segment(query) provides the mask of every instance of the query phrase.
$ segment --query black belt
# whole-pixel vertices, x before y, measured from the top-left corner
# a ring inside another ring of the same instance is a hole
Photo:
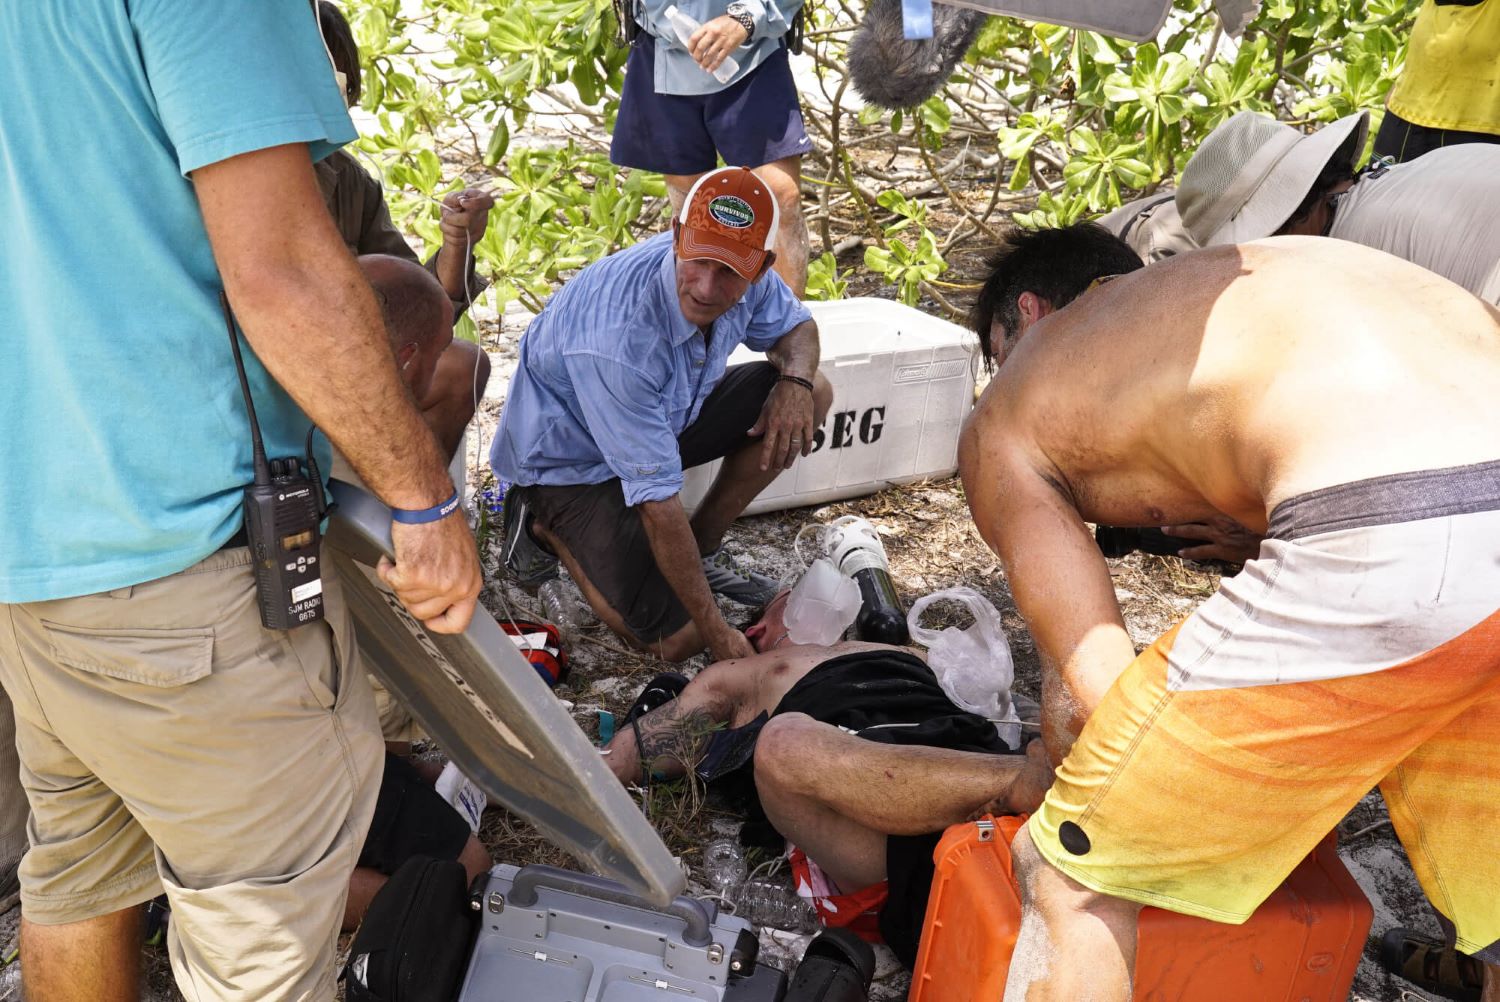
[[[240,528],[227,540],[219,547],[219,551],[242,547],[247,547],[249,542],[247,532],[242,521]]]

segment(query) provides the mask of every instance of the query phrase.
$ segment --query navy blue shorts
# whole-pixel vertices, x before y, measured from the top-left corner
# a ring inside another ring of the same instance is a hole
[[[811,151],[784,45],[743,78],[719,93],[690,96],[657,94],[654,88],[655,39],[643,31],[634,43],[626,65],[624,83],[611,146],[611,161],[617,165],[676,175],[700,174],[717,168],[719,155],[728,166],[756,167]]]

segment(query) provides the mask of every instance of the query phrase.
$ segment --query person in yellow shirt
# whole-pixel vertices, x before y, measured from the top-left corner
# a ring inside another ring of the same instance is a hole
[[[1390,92],[1385,116],[1375,140],[1374,153],[1403,163],[1440,147],[1464,143],[1500,143],[1500,0],[1426,0],[1419,11],[1409,41],[1404,71]]]

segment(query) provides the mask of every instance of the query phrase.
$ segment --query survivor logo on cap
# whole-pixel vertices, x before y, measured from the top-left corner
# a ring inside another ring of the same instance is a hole
[[[720,195],[712,199],[708,205],[708,212],[713,219],[726,226],[737,229],[748,228],[754,224],[755,214],[749,204],[739,197],[728,195]]]
[[[725,167],[701,176],[690,190],[675,224],[677,257],[682,260],[714,260],[726,265],[746,280],[755,281],[764,271],[773,248],[779,219],[779,206],[765,182],[752,171],[742,167]]]

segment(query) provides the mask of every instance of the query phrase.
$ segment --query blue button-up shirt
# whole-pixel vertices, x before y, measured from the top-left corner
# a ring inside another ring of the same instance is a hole
[[[666,8],[675,4],[679,11],[701,24],[725,14],[730,0],[642,0],[638,20],[643,28],[655,37],[654,90],[660,94],[699,95],[716,93],[733,85],[750,73],[782,44],[782,38],[790,29],[792,19],[802,5],[802,0],[743,0],[754,21],[754,29],[743,45],[729,53],[738,64],[738,72],[725,83],[721,83],[695,61],[665,15]]]
[[[680,492],[684,477],[676,438],[697,419],[704,400],[723,376],[729,354],[742,343],[762,352],[812,315],[773,271],[751,285],[743,299],[713,323],[711,338],[682,315],[676,290],[672,235],[666,232],[590,265],[552,296],[521,339],[519,363],[491,449],[491,465],[500,480],[526,485],[580,485],[620,478],[627,505],[668,499]]]

